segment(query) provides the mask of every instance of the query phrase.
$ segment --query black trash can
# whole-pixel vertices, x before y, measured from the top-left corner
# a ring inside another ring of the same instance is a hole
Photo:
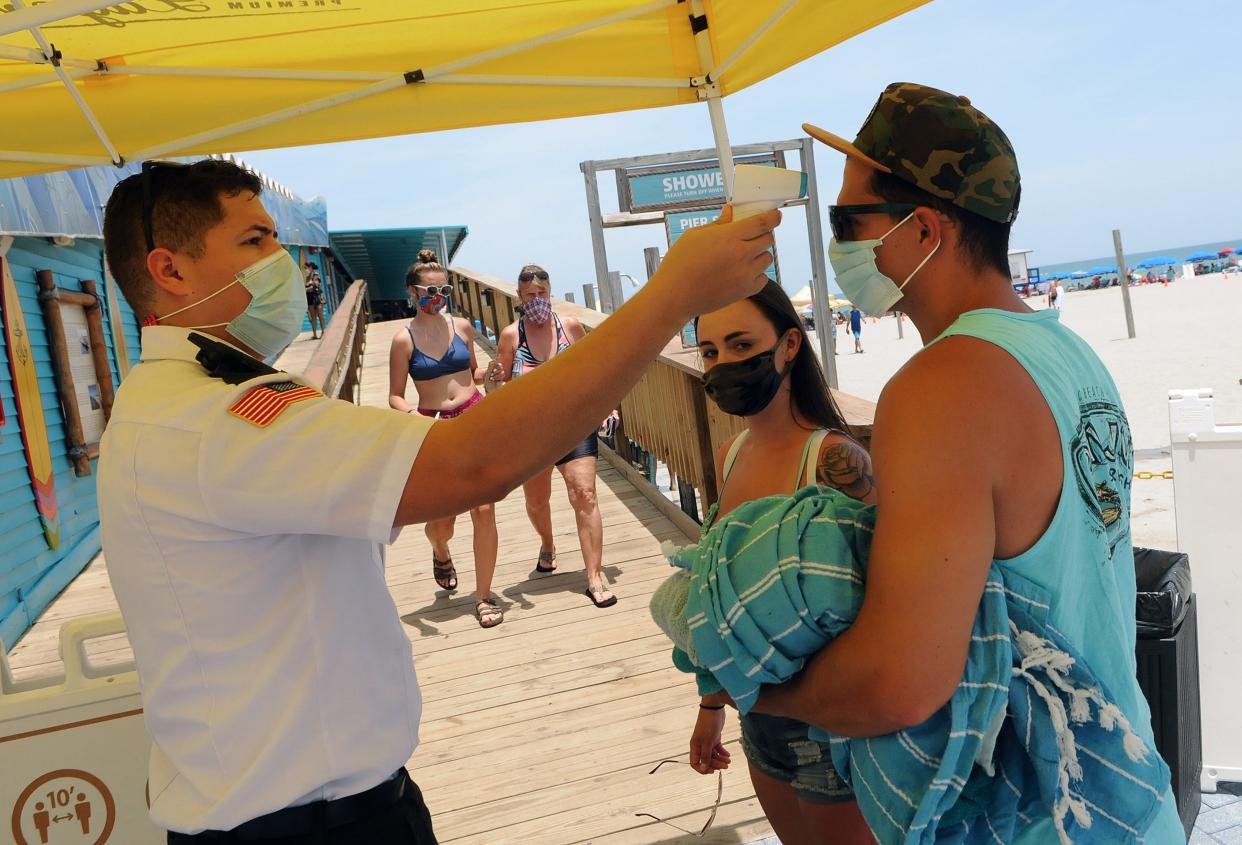
[[[1183,553],[1140,548],[1134,550],[1137,584],[1136,621],[1138,638],[1136,643],[1137,675],[1139,684],[1150,707],[1156,748],[1171,770],[1172,786],[1179,814],[1189,838],[1200,808],[1200,779],[1202,764],[1197,618],[1188,557]]]

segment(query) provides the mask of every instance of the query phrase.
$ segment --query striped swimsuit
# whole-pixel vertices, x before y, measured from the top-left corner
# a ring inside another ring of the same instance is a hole
[[[511,378],[516,378],[521,375],[532,370],[543,362],[536,358],[529,346],[525,326],[525,319],[520,319],[518,324],[519,340],[511,372]],[[552,318],[555,322],[557,346],[556,353],[564,352],[572,343],[569,339],[558,316],[553,313]]]
[[[511,372],[511,378],[515,378],[532,370],[544,362],[536,358],[529,346],[523,317],[518,323],[519,339]],[[598,456],[598,436],[596,430],[592,432],[566,455],[556,462],[557,467],[578,459],[588,457],[593,458]],[[551,318],[555,321],[557,346],[556,355],[569,348],[571,342],[558,316],[554,313]]]

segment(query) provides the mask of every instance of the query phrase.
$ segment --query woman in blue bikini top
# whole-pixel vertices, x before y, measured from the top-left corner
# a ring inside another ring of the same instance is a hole
[[[452,288],[448,283],[448,273],[431,250],[422,250],[407,275],[407,289],[417,309],[414,319],[393,337],[390,353],[390,408],[445,420],[464,414],[484,397],[477,387],[484,381],[485,371],[477,362],[470,322],[446,312]],[[475,614],[480,625],[486,629],[503,622],[503,614],[490,590],[499,546],[493,505],[471,509],[476,573]],[[424,528],[433,548],[433,577],[440,588],[453,593],[459,584],[448,544],[453,535],[456,517],[428,522]],[[410,406],[405,397],[407,377],[413,381],[417,392],[417,406]]]
[[[788,495],[808,484],[830,485],[859,500],[874,502],[873,480],[868,453],[850,434],[828,388],[803,325],[785,291],[772,281],[757,295],[697,319],[698,344],[703,363],[705,392],[724,412],[746,418],[747,430],[719,448],[715,461],[720,488],[718,499],[707,512],[704,532],[740,504],[767,496]],[[753,712],[741,717],[741,743],[760,802],[781,842],[865,844],[874,841],[848,787],[835,773],[826,744],[809,739],[806,724]],[[719,695],[702,696],[697,722],[690,741],[690,763],[703,775],[728,767],[731,757],[721,741],[726,715]]]

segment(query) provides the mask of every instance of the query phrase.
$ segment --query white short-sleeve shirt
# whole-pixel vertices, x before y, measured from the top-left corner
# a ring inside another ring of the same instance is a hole
[[[384,579],[384,545],[395,539],[393,521],[403,488],[431,422],[428,418],[316,396],[288,405],[263,428],[229,411],[258,386],[298,381],[283,372],[232,385],[206,373],[187,330],[171,327],[144,328],[142,361],[121,385],[101,447],[98,482],[103,543],[114,591],[125,618],[140,675],[146,723],[153,740],[149,786],[152,820],[174,831],[226,830],[282,807],[357,793],[378,784],[404,765],[417,744],[421,702],[409,641]]]

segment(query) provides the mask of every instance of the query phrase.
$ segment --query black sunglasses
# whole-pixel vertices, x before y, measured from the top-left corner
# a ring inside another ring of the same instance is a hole
[[[453,291],[452,285],[434,286],[429,286],[417,284],[413,284],[412,287],[426,292],[427,295],[433,295],[437,293],[443,296],[447,297],[451,295]]]
[[[153,184],[153,172],[160,169],[169,170],[188,168],[193,165],[179,162],[152,160],[142,162],[140,179],[141,183],[143,205],[142,210],[145,241],[149,253],[156,248],[154,243],[152,218],[154,204],[157,194]]]
[[[545,271],[524,271],[518,276],[518,281],[522,283],[528,283],[537,279],[542,282],[547,282],[549,279],[549,274]]]
[[[838,241],[850,241],[858,239],[854,236],[853,217],[864,214],[907,215],[919,207],[913,203],[878,203],[876,204],[839,205],[828,205],[829,224],[833,237]]]

